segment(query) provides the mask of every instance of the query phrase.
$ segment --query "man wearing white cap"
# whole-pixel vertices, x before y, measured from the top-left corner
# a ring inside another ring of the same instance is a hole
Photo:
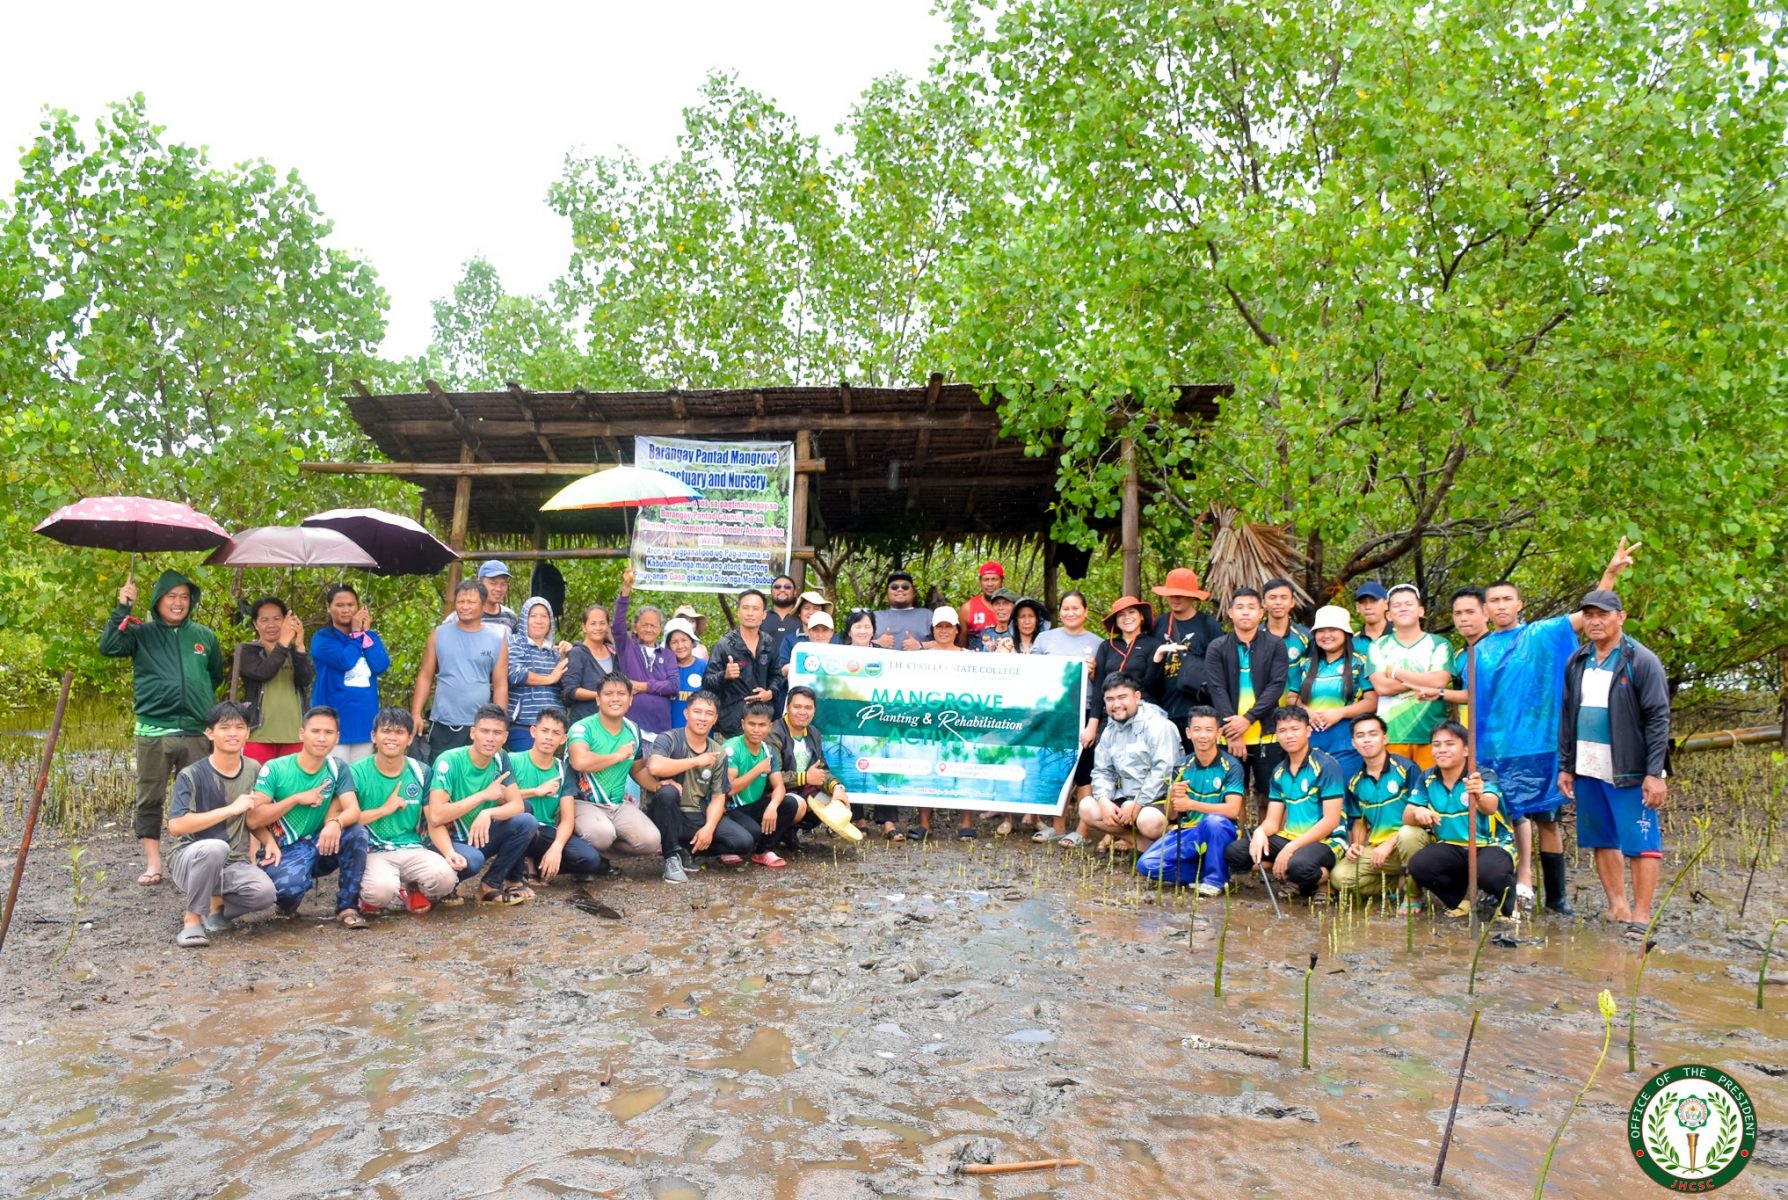
[[[819,592],[810,590],[802,593],[798,598],[796,609],[799,626],[788,629],[778,644],[778,659],[783,665],[783,674],[787,674],[786,666],[792,653],[794,644],[810,631],[812,618],[817,614],[826,613],[830,622],[829,611],[832,603]]]

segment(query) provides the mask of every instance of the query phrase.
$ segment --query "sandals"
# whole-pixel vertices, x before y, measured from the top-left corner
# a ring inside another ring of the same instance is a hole
[[[891,821],[884,825],[882,832],[883,839],[892,842],[903,842],[907,840],[906,835],[899,830]]]
[[[908,829],[906,840],[914,842],[926,842],[930,836],[931,831],[921,826],[915,826]]]
[[[357,908],[350,907],[338,911],[334,919],[338,923],[347,929],[367,929],[367,923],[365,919]]]
[[[1637,942],[1643,942],[1646,936],[1648,927],[1646,923],[1628,922],[1624,924],[1623,936],[1625,939]]]
[[[1009,836],[1013,830],[1013,824],[1009,817],[1001,820],[994,830],[996,836],[1002,837]]]
[[[154,886],[163,883],[163,873],[159,871],[146,871],[137,877],[136,884],[144,886]]]
[[[184,925],[174,940],[176,946],[183,948],[201,948],[210,946],[210,940],[202,924],[200,925]]]

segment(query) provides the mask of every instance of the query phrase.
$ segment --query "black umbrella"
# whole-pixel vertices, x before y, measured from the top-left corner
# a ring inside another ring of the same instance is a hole
[[[303,518],[302,526],[331,529],[343,534],[371,556],[379,564],[371,570],[381,576],[416,575],[434,575],[460,559],[457,553],[415,521],[376,509],[361,508],[331,510]]]

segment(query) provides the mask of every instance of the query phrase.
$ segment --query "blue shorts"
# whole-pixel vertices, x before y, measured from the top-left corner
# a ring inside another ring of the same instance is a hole
[[[1579,776],[1575,780],[1577,819],[1577,840],[1580,847],[1591,849],[1618,849],[1627,858],[1647,857],[1662,858],[1660,813],[1643,805],[1641,787],[1618,788],[1601,780]]]
[[[1549,824],[1555,824],[1559,821],[1562,810],[1562,806],[1549,809],[1531,812],[1513,822],[1518,824],[1522,821],[1531,820]]]

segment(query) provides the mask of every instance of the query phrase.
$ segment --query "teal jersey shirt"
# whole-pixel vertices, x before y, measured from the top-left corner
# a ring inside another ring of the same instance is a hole
[[[1437,841],[1460,846],[1469,845],[1468,806],[1463,773],[1453,787],[1446,786],[1438,767],[1422,773],[1410,802],[1440,814],[1441,823],[1431,831]],[[1494,816],[1480,812],[1477,816],[1477,841],[1480,846],[1498,846],[1513,853],[1512,829],[1498,811]],[[1502,793],[1494,771],[1484,768],[1479,772],[1483,779],[1485,794],[1501,799]]]
[[[300,767],[297,753],[274,759],[263,768],[254,786],[254,791],[276,802],[321,786],[322,802],[314,807],[295,803],[273,827],[277,844],[283,849],[318,834],[325,823],[332,799],[339,793],[351,793],[355,790],[351,779],[334,759],[325,758],[317,771],[307,773]]]
[[[550,781],[555,783],[555,790],[544,795],[528,797],[525,801],[526,810],[536,818],[543,829],[556,829],[561,813],[561,799],[565,796],[575,797],[578,793],[576,776],[562,759],[554,758],[550,766],[543,768],[536,763],[532,752],[522,752],[509,755],[510,766],[514,773],[516,786],[524,792]]]
[[[1336,659],[1303,657],[1289,667],[1283,702],[1287,704],[1302,703],[1310,712],[1331,712],[1356,702],[1371,690],[1370,669],[1364,656],[1350,649],[1344,656]],[[1313,668],[1315,673],[1307,701],[1300,700],[1306,677]],[[1343,687],[1344,663],[1347,668],[1347,687]]]
[[[1269,803],[1280,803],[1286,807],[1285,823],[1279,835],[1293,840],[1321,822],[1325,802],[1331,800],[1344,801],[1346,786],[1340,767],[1333,757],[1322,751],[1311,748],[1300,768],[1294,771],[1288,759],[1273,770],[1268,793]],[[1340,826],[1325,841],[1344,848],[1346,839]]]
[[[425,768],[416,760],[406,757],[398,776],[388,776],[378,769],[376,757],[366,757],[355,762],[348,770],[355,783],[355,794],[363,812],[382,808],[396,792],[402,796],[402,805],[394,812],[367,823],[370,850],[378,852],[428,845],[425,810],[426,789]]]
[[[1346,826],[1350,831],[1355,821],[1365,821],[1368,845],[1376,845],[1396,836],[1403,823],[1405,805],[1412,802],[1423,770],[1408,758],[1388,753],[1383,771],[1375,778],[1363,766],[1348,783],[1344,803]]]
[[[1208,764],[1200,763],[1196,754],[1188,755],[1177,764],[1169,783],[1185,782],[1191,800],[1209,804],[1222,804],[1228,796],[1245,796],[1246,790],[1242,764],[1225,750],[1218,749],[1214,760]],[[1195,810],[1172,816],[1170,797],[1164,797],[1155,803],[1169,813],[1170,824],[1183,828],[1191,826],[1209,814]]]
[[[1303,660],[1308,657],[1312,644],[1312,630],[1294,621],[1290,624],[1286,633],[1282,638],[1287,650],[1288,669],[1295,670]]]

